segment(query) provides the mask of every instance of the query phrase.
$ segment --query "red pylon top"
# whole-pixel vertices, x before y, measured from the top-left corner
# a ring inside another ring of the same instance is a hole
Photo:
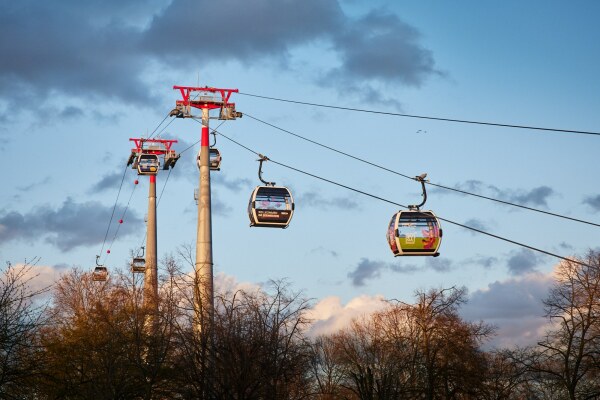
[[[229,100],[232,93],[237,93],[239,89],[228,89],[208,87],[173,86],[173,89],[179,89],[181,93],[183,100],[177,100],[175,104],[187,107],[189,106],[201,109],[214,109],[233,106],[235,109],[235,103],[230,103]],[[194,92],[202,92],[197,96],[193,97],[190,95]]]
[[[136,153],[151,154],[159,155],[171,153],[171,148],[174,143],[177,143],[177,140],[154,139],[136,138],[130,138],[129,140],[134,142],[135,148],[131,151]]]
[[[171,149],[172,145],[178,141],[176,140],[157,139],[135,138],[130,138],[129,140],[134,142],[135,148],[131,149],[131,153],[127,162],[127,166],[132,165],[134,169],[137,168],[137,160],[142,154],[147,155],[164,155],[163,169],[173,168],[180,156],[176,151]]]

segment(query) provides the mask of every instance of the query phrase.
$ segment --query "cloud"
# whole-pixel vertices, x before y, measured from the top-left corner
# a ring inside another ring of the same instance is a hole
[[[74,0],[52,3],[23,0],[18,3],[4,2],[0,4],[0,50],[7,55],[0,64],[0,100],[6,100],[0,110],[0,121],[13,117],[10,111],[34,99],[38,108],[58,97],[90,101],[105,100],[145,106],[157,102],[148,77],[156,77],[156,68],[183,69],[203,63],[235,61],[246,66],[274,62],[278,67],[289,68],[296,50],[309,45],[315,45],[337,58],[338,65],[324,74],[316,83],[326,82],[337,89],[348,89],[349,84],[360,81],[363,93],[375,99],[382,98],[378,90],[393,85],[421,86],[429,76],[438,74],[432,53],[422,46],[419,32],[392,13],[379,10],[357,17],[346,15],[337,0],[256,0],[250,3],[239,0],[223,0],[218,2],[203,0],[160,0],[119,2],[115,0],[78,2]],[[56,114],[70,118],[79,118],[88,113],[76,106],[69,105],[60,107]],[[198,20],[202,20],[202,41],[198,40]]]
[[[513,275],[523,275],[532,272],[536,271],[536,266],[545,258],[532,250],[523,248],[523,249],[511,252],[507,261],[507,265],[509,272]]]
[[[118,189],[123,178],[123,172],[116,172],[110,173],[105,175],[97,182],[90,188],[88,192],[92,194],[97,194],[106,191],[110,189]]]
[[[452,262],[450,259],[437,257],[427,257],[425,263],[428,268],[432,269],[437,272],[447,272],[451,270],[452,266]]]
[[[223,201],[221,200],[220,196],[214,194],[211,198],[211,206],[212,212],[216,215],[224,216],[225,217],[230,215],[232,211],[232,207],[227,204]]]
[[[349,272],[347,276],[351,278],[353,286],[365,286],[365,281],[371,279],[377,278],[381,275],[381,270],[388,268],[387,264],[383,262],[369,260],[363,257],[353,271]]]
[[[496,264],[498,262],[498,258],[491,256],[486,256],[479,254],[476,255],[465,260],[463,263],[468,264],[473,264],[482,266],[485,268],[489,268]]]
[[[367,315],[371,314],[386,307],[387,305],[382,296],[368,296],[364,295],[352,299],[343,306],[340,298],[336,296],[327,297],[318,301],[306,316],[312,321],[312,323],[307,333],[309,337],[315,337],[320,335],[331,334],[349,326],[352,320]]]
[[[472,218],[464,222],[464,225],[480,230],[485,232],[489,231],[487,226],[484,222],[480,220],[475,218]],[[476,235],[478,233],[477,232],[469,230],[469,231],[472,235]]]
[[[310,249],[310,253],[317,254],[323,254],[331,256],[335,258],[336,258],[340,255],[335,251],[330,249],[328,249],[322,246],[320,246],[311,250]]]
[[[510,194],[505,195],[510,200],[508,201],[524,205],[529,204],[536,206],[542,206],[546,207],[547,205],[546,199],[551,195],[555,194],[554,190],[547,186],[539,186],[541,187],[534,188],[529,191],[522,192],[518,192]]]
[[[583,201],[583,203],[588,205],[592,208],[594,212],[596,212],[600,211],[600,193],[599,195],[586,197]]]
[[[5,96],[16,104],[35,96],[38,104],[47,97],[56,94],[64,94],[88,100],[99,97],[107,99],[117,98],[143,105],[150,97],[139,73],[144,67],[144,59],[135,48],[140,33],[121,16],[144,13],[143,2],[128,2],[126,6],[114,1],[101,2],[97,1],[84,2],[67,1],[54,4],[23,0],[20,4],[2,3],[0,11],[0,48],[4,54],[9,54],[0,65],[0,95]],[[135,14],[129,11],[137,5]]]
[[[48,184],[51,180],[50,176],[48,176],[43,179],[42,180],[28,185],[16,187],[18,188],[16,189],[22,192],[29,192],[34,189],[40,186]]]
[[[551,274],[530,274],[520,278],[514,278],[504,281],[497,281],[488,285],[485,289],[473,291],[467,304],[463,306],[460,312],[465,319],[473,321],[482,320],[498,327],[497,336],[493,339],[491,345],[499,347],[517,345],[523,346],[536,343],[543,333],[547,323],[544,317],[544,308],[541,300],[547,297],[549,290],[553,283]]]
[[[81,108],[73,106],[67,106],[57,114],[62,119],[75,119],[84,116],[84,112]]]
[[[243,189],[248,189],[252,187],[252,181],[246,178],[242,178],[228,179],[224,173],[220,171],[219,173],[215,174],[211,174],[211,183],[215,183],[213,184],[224,187],[230,190],[235,192],[239,192]]]
[[[357,202],[347,197],[336,197],[329,199],[326,198],[317,192],[310,191],[312,192],[306,192],[296,197],[295,202],[297,207],[302,206],[312,207],[322,209],[338,208],[344,210],[354,210],[360,208]]]
[[[501,189],[494,185],[489,184],[476,180],[468,180],[454,185],[454,189],[460,190],[466,192],[483,195],[512,203],[516,203],[521,205],[538,206],[542,206],[547,207],[547,199],[552,196],[556,195],[556,192],[551,188],[547,186],[541,186],[530,189]],[[456,192],[441,188],[435,188],[430,191],[437,194],[456,194]]]
[[[389,264],[389,269],[393,271],[393,272],[402,273],[411,273],[416,271],[420,268],[417,265],[408,263],[395,263],[393,264]]]
[[[404,260],[392,263],[372,260],[365,258],[361,258],[354,270],[348,273],[347,277],[351,279],[353,286],[358,287],[365,286],[367,281],[379,278],[384,271],[389,270],[393,272],[406,274],[415,272],[419,270],[430,269],[439,272],[447,272],[451,270],[453,264],[451,260],[437,257],[426,257],[424,264],[426,265],[420,267],[416,264],[405,262]]]
[[[345,85],[358,81],[368,80],[383,83],[393,83],[419,87],[431,74],[440,74],[435,68],[435,63],[431,52],[421,46],[419,42],[420,36],[418,31],[413,27],[400,20],[396,15],[388,13],[382,10],[375,10],[354,21],[347,21],[341,30],[333,33],[334,50],[339,54],[341,61],[340,66],[328,72],[323,81]]]
[[[77,203],[68,197],[61,206],[55,209],[47,206],[37,208],[28,213],[22,214],[15,211],[0,213],[0,245],[13,240],[37,240],[42,238],[62,251],[68,251],[80,246],[89,246],[101,243],[105,237],[106,229],[112,210],[113,206],[105,206],[98,202],[93,201],[82,203]],[[119,225],[119,235],[126,235],[139,232],[143,227],[143,222],[132,210],[128,210],[124,223]],[[124,208],[118,206],[115,212],[115,216],[123,215]]]
[[[44,265],[35,265],[15,264],[14,266],[15,270],[24,272],[23,276],[23,280],[27,282],[27,286],[30,291],[35,293],[39,292],[45,297],[50,295],[49,291],[65,269],[63,265],[52,266]]]
[[[517,345],[524,346],[534,344],[543,334],[547,326],[547,321],[544,317],[544,308],[541,300],[547,297],[549,290],[553,284],[552,274],[530,274],[526,276],[491,283],[485,288],[472,292],[468,301],[460,310],[461,317],[469,321],[483,321],[498,327],[497,334],[488,345],[492,347],[505,347]],[[312,322],[307,334],[312,337],[327,334],[331,334],[349,326],[353,319],[369,315],[386,307],[387,304],[382,296],[368,296],[364,295],[352,299],[344,305],[338,296],[325,297],[315,304],[307,316]]]
[[[333,30],[338,30],[345,18],[337,1],[327,0],[305,0],[301,2],[293,0],[256,0],[249,4],[240,0],[223,0],[218,2],[186,0],[172,1],[164,11],[154,17],[141,42],[146,51],[151,54],[163,54],[166,59],[171,59],[173,64],[181,62],[184,57],[190,60],[199,60],[200,54],[211,54],[212,58],[220,60],[236,60],[251,64],[260,59],[272,57],[285,61],[293,47],[314,41],[328,35]],[[198,36],[198,20],[202,15],[211,17],[202,19],[202,53],[198,52],[198,42],[186,39]]]
[[[571,251],[572,250],[575,248],[572,245],[568,243],[563,241],[564,242],[559,243],[559,247],[562,249]]]
[[[254,283],[246,282],[240,282],[233,276],[220,272],[215,274],[214,279],[215,291],[218,293],[225,293],[229,292],[234,293],[239,290],[242,290],[250,293],[258,291],[261,289],[261,286]]]

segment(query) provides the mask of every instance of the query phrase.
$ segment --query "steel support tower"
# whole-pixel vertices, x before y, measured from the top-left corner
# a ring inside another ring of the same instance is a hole
[[[241,117],[241,113],[236,112],[234,103],[228,102],[232,93],[238,92],[238,89],[223,89],[208,87],[196,87],[174,86],[173,88],[179,90],[183,99],[176,101],[176,107],[170,115],[182,118],[196,118],[191,113],[191,108],[201,109],[201,141],[199,169],[199,189],[197,207],[198,214],[195,268],[194,293],[195,328],[198,333],[202,334],[206,332],[210,338],[214,316],[213,260],[212,236],[211,197],[211,188],[209,158],[209,114],[210,110],[220,109],[219,117],[214,117],[223,120],[231,120]]]
[[[157,205],[156,192],[156,176],[159,169],[158,164],[155,171],[141,172],[138,165],[141,155],[147,155],[154,156],[163,158],[162,169],[166,170],[174,167],[180,156],[170,147],[178,140],[131,138],[129,140],[134,142],[135,146],[132,150],[127,165],[132,165],[132,168],[138,169],[138,174],[143,175],[149,175],[148,215],[147,219],[146,248],[144,275],[143,306],[150,314],[155,315],[158,311],[158,280],[157,231],[157,216],[156,209]]]

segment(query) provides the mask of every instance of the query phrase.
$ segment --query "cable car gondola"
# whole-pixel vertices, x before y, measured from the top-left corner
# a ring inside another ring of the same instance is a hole
[[[139,257],[134,257],[130,265],[131,265],[131,272],[134,273],[145,273],[145,268],[146,270],[145,263],[145,258]]]
[[[265,185],[256,187],[251,194],[248,206],[248,213],[250,220],[250,226],[259,227],[264,227],[287,228],[292,218],[294,211],[294,204],[292,195],[288,188],[281,186],[275,186],[275,182],[267,182],[262,179],[262,162],[269,159],[261,155],[259,171],[259,178]]]
[[[440,227],[439,221],[432,211],[421,211],[410,210],[406,211],[398,211],[392,218],[388,227],[387,238],[391,249],[395,256],[439,256],[438,250],[441,243],[442,231]]]
[[[92,280],[95,281],[101,281],[103,282],[107,280],[108,276],[108,271],[106,267],[102,266],[96,266],[92,275]]]
[[[140,256],[133,257],[131,263],[130,262],[131,272],[134,273],[145,273],[146,265],[145,259],[143,255],[144,251],[144,247],[141,247],[142,253],[142,255]]]
[[[421,182],[422,186],[424,199],[422,203],[418,205],[411,205],[407,211],[401,210],[394,214],[388,226],[386,237],[394,256],[439,256],[438,250],[441,244],[442,230],[438,219],[432,211],[421,211],[419,208],[425,204],[427,197],[424,183],[426,174],[424,174],[414,179]]]
[[[138,155],[137,163],[137,167],[138,175],[156,175],[158,171],[160,164],[158,155],[154,154],[146,154],[142,153]]]
[[[98,254],[96,257],[96,266],[92,274],[92,281],[95,281],[104,282],[107,280],[108,276],[108,272],[107,268],[103,265],[98,264],[98,261],[100,256]]]
[[[219,150],[217,148],[211,147],[209,149],[209,166],[210,170],[216,171],[220,171],[221,161],[222,161],[222,157]],[[201,165],[200,152],[198,154],[197,159],[197,163],[199,169]]]

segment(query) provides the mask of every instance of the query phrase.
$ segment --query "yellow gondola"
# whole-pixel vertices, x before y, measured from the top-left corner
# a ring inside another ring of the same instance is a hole
[[[441,244],[442,232],[439,221],[432,211],[417,211],[410,210],[406,211],[398,211],[392,218],[388,227],[387,236],[388,243],[395,256],[439,256],[438,250]]]
[[[423,194],[423,201],[417,205],[408,205],[409,210],[405,211],[401,210],[394,214],[388,226],[386,237],[394,256],[439,256],[438,250],[441,244],[442,232],[439,220],[432,211],[421,211],[420,208],[425,204],[427,197],[425,186],[425,178],[428,174],[423,174],[414,178],[421,183]]]

